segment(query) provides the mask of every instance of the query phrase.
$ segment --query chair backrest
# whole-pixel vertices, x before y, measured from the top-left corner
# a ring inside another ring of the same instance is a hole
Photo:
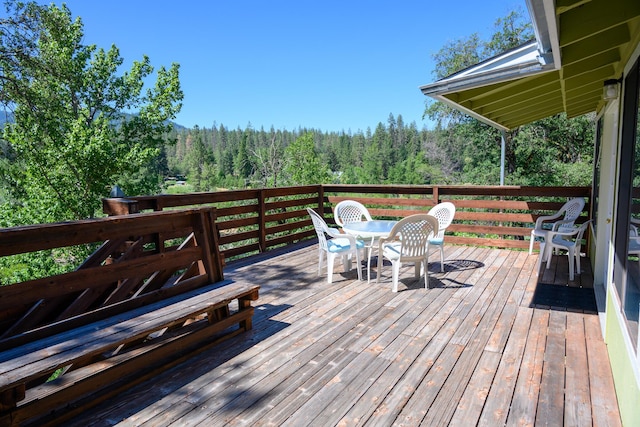
[[[400,261],[414,261],[423,259],[426,255],[429,249],[429,239],[438,233],[438,219],[429,214],[416,214],[401,219],[392,229],[386,241],[391,240],[398,240],[400,243]]]
[[[581,197],[577,197],[579,198],[574,198],[568,201],[564,204],[560,210],[560,212],[564,212],[564,221],[574,221],[580,216],[585,204],[585,200]]]
[[[326,223],[322,217],[316,212],[310,208],[306,208],[312,220],[318,239],[320,248],[326,251],[328,250],[327,239],[326,233],[328,232],[328,227]]]
[[[558,222],[554,229],[557,231],[570,231],[574,228],[574,224],[577,219],[580,215],[583,209],[585,202],[584,198],[579,197],[571,199],[564,204],[558,212],[558,214],[564,213],[563,220]]]
[[[366,220],[370,221],[372,218],[366,207],[359,202],[352,200],[343,200],[334,207],[334,219],[337,225],[341,227],[346,224],[354,222]]]
[[[455,213],[455,205],[450,202],[443,202],[434,206],[428,213],[429,214],[437,218],[439,227],[439,232],[433,237],[437,239],[443,239],[445,231],[451,224],[453,220]]]

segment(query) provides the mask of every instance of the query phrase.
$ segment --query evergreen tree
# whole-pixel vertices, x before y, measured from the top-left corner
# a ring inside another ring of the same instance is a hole
[[[327,165],[321,162],[317,150],[315,146],[313,134],[308,132],[298,138],[286,148],[284,154],[285,162],[283,171],[287,185],[302,185],[326,183],[330,182],[331,176],[330,171]]]

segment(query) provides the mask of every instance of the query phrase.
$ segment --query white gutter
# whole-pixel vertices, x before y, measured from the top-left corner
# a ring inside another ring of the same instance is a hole
[[[555,8],[555,0],[543,0],[539,1],[531,0],[526,0],[526,3],[532,23],[540,54],[548,64],[554,66],[555,70],[560,70],[561,66],[561,58],[560,54],[558,24]]]

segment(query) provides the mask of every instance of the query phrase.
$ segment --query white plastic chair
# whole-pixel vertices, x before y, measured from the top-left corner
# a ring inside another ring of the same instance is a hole
[[[573,228],[575,221],[580,215],[583,209],[585,202],[584,198],[578,197],[580,198],[574,198],[566,202],[559,211],[552,215],[538,217],[534,228],[531,232],[529,254],[532,254],[534,244],[536,237],[541,237],[546,241],[548,238],[547,233],[550,231],[558,231],[562,229],[570,230]],[[541,251],[541,256],[545,255]],[[559,220],[562,216],[563,220]]]
[[[370,221],[372,218],[366,207],[359,202],[352,200],[343,200],[334,206],[334,219],[337,225],[341,227],[345,224],[361,221]]]
[[[386,258],[390,260],[392,264],[393,292],[398,292],[398,287],[399,271],[403,262],[415,262],[415,277],[419,279],[421,272],[421,266],[424,270],[425,284],[425,288],[428,288],[428,265],[429,239],[438,233],[438,221],[434,216],[427,214],[416,214],[405,218],[399,221],[393,228],[388,237],[379,239],[379,253],[382,258]],[[381,260],[378,270],[377,282],[379,282],[384,262]]]
[[[332,280],[335,257],[342,254],[345,272],[350,270],[351,264],[351,260],[350,256],[355,255],[358,276],[358,280],[362,280],[362,275],[360,265],[360,252],[364,247],[364,243],[357,240],[354,236],[342,234],[336,229],[328,227],[323,218],[311,208],[306,208],[313,222],[314,227],[318,237],[319,253],[318,275],[322,275],[321,274],[325,253],[327,257],[327,282],[332,284]],[[332,237],[327,240],[327,236]]]
[[[343,200],[334,206],[334,219],[337,225],[341,227],[350,223],[364,221],[371,221],[372,218],[367,208],[359,202],[354,200]],[[372,252],[377,243],[377,238],[368,238],[366,239],[358,239],[364,241],[364,246],[367,251],[367,271],[368,281],[370,281],[370,268]]]
[[[429,244],[439,247],[441,272],[444,272],[444,243],[445,231],[452,223],[455,213],[455,207],[453,203],[449,202],[443,202],[434,206],[428,213],[438,219],[439,229],[438,233],[431,239],[429,239]]]
[[[581,248],[584,232],[586,231],[592,220],[589,220],[581,225],[570,230],[565,229],[561,231],[549,231],[545,242],[545,246],[547,251],[547,261],[546,268],[549,269],[551,262],[551,255],[554,249],[565,250],[567,251],[569,267],[569,280],[574,281],[574,272],[581,273],[580,259],[581,257]]]

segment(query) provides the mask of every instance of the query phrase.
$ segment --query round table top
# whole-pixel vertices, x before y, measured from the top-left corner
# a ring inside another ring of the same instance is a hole
[[[389,220],[373,220],[369,221],[363,221],[355,222],[343,225],[343,230],[347,233],[364,237],[383,237],[388,236],[392,228],[399,221]]]

